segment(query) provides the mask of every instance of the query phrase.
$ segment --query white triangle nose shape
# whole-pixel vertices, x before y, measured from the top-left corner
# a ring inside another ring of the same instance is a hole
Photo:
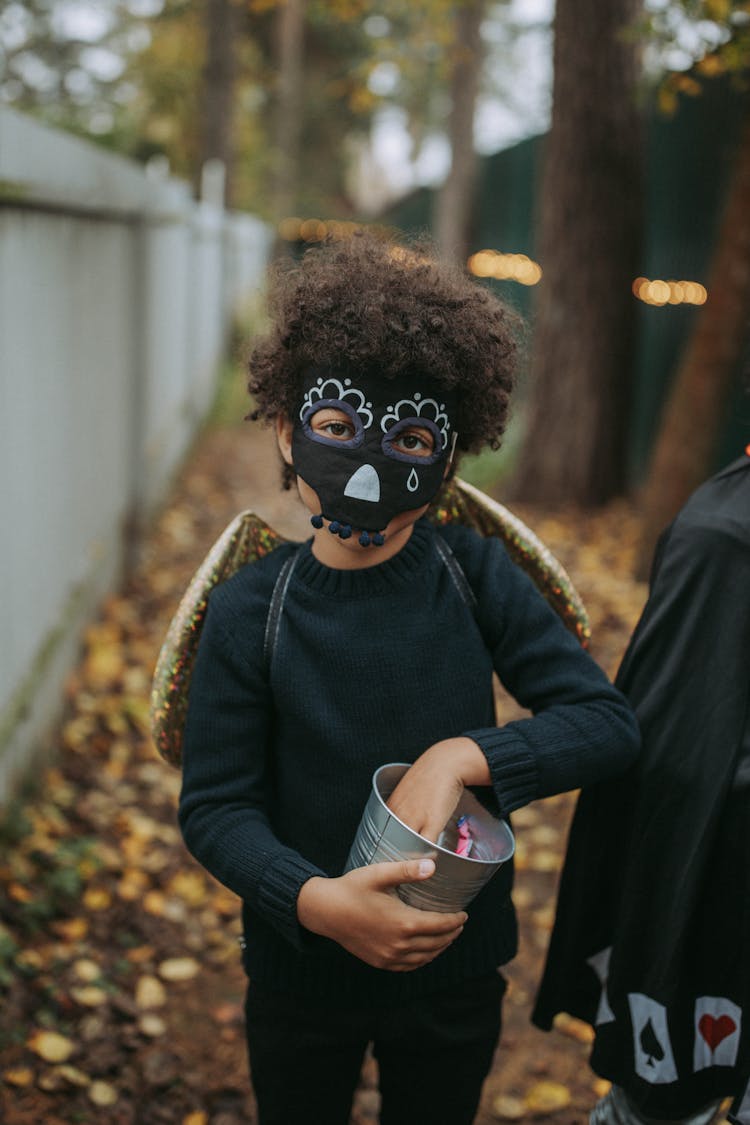
[[[380,499],[380,482],[377,472],[371,464],[364,464],[357,469],[345,486],[344,495],[351,498],[378,503]]]

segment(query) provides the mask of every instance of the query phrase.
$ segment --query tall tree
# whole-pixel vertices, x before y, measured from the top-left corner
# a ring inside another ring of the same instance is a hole
[[[527,413],[527,430],[512,488],[516,498],[597,505],[622,492],[626,484],[626,448],[633,370],[634,310],[630,287],[636,271],[641,222],[642,142],[636,90],[640,72],[639,50],[627,32],[637,17],[640,0],[557,0],[554,30],[553,119],[544,150],[540,192],[538,255],[543,271],[536,306]]]
[[[206,54],[203,72],[201,165],[210,160],[220,160],[225,169],[225,202],[231,202],[234,173],[234,158],[235,152],[234,129],[235,88],[237,68],[235,47],[237,32],[236,10],[233,0],[206,0],[205,11]]]
[[[447,177],[437,196],[434,223],[435,240],[444,256],[465,262],[470,244],[470,223],[478,166],[478,158],[474,144],[474,117],[484,56],[481,29],[487,0],[467,0],[455,8],[455,38],[450,50],[450,89],[451,107],[448,122],[448,133],[451,149],[451,166]]]
[[[303,58],[305,0],[281,0],[276,17],[276,44],[277,78],[275,126],[273,137],[275,156],[273,182],[271,196],[277,221],[295,212],[299,191],[301,118],[302,114]]]
[[[671,521],[690,494],[711,472],[717,434],[724,415],[738,361],[748,338],[750,319],[750,119],[746,122],[737,150],[733,175],[707,281],[709,299],[696,316],[694,329],[668,395],[641,499],[644,523],[638,565],[639,574],[645,577],[659,532]]]
[[[636,566],[639,577],[646,577],[658,535],[680,509],[692,491],[715,469],[714,459],[718,437],[735,377],[750,334],[750,110],[738,137],[733,165],[707,279],[708,300],[696,314],[693,328],[667,394],[640,499],[643,516],[643,530]],[[701,85],[725,74],[745,84],[750,71],[750,3],[707,0],[697,12],[681,0],[672,0],[671,6],[646,31],[668,56],[681,29],[696,57],[691,71],[664,74],[659,90],[663,105],[676,108],[682,91],[700,96]]]

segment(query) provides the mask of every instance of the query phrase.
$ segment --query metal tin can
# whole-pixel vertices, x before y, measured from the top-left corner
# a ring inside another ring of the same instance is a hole
[[[471,901],[503,863],[511,858],[515,849],[515,842],[511,829],[505,821],[491,815],[469,790],[465,790],[452,817],[440,837],[441,843],[429,841],[410,828],[391,812],[386,803],[409,766],[403,763],[392,763],[381,767],[373,774],[371,794],[365,807],[346,865],[346,871],[374,863],[431,856],[435,861],[435,872],[428,880],[400,885],[396,891],[404,902],[419,909],[450,913],[462,910]],[[457,835],[456,824],[460,817],[467,817],[471,828],[472,850],[469,856],[458,855],[450,848],[452,837]]]

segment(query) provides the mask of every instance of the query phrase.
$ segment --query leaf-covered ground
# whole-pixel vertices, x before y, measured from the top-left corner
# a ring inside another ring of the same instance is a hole
[[[218,428],[205,434],[145,546],[141,563],[123,590],[105,602],[100,619],[86,631],[79,665],[67,684],[67,711],[47,766],[39,769],[35,789],[11,805],[0,828],[0,1120],[10,1125],[93,1123],[100,1125],[236,1125],[255,1121],[252,1092],[247,1078],[242,1023],[243,977],[239,966],[237,901],[202,872],[185,852],[174,820],[179,775],[156,756],[147,734],[150,676],[165,627],[191,574],[220,529],[242,508],[252,507],[286,535],[303,537],[308,527],[294,497],[279,490],[279,471],[269,439],[246,428]],[[587,1068],[588,1027],[569,1020],[548,1035],[531,1027],[528,1016],[553,916],[554,894],[573,798],[570,794],[522,809],[514,818],[518,844],[516,902],[521,920],[522,950],[510,967],[502,1038],[476,1123],[549,1119],[561,1125],[583,1122],[603,1085]],[[594,516],[515,509],[560,556],[583,596],[592,619],[595,657],[613,674],[646,592],[629,578],[638,522],[627,505],[615,505]],[[352,1121],[360,1125],[378,1121],[374,1063],[367,1062]],[[500,699],[501,717],[512,714],[512,702]]]

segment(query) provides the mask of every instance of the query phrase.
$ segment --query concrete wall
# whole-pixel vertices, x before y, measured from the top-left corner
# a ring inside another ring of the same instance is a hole
[[[0,107],[0,582],[0,806],[26,768],[59,707],[62,681],[76,653],[81,626],[120,576],[132,529],[143,526],[161,499],[212,399],[233,313],[261,284],[270,238],[266,226],[251,216],[226,214],[219,206],[192,201],[185,185],[172,179],[153,179],[138,165]]]

